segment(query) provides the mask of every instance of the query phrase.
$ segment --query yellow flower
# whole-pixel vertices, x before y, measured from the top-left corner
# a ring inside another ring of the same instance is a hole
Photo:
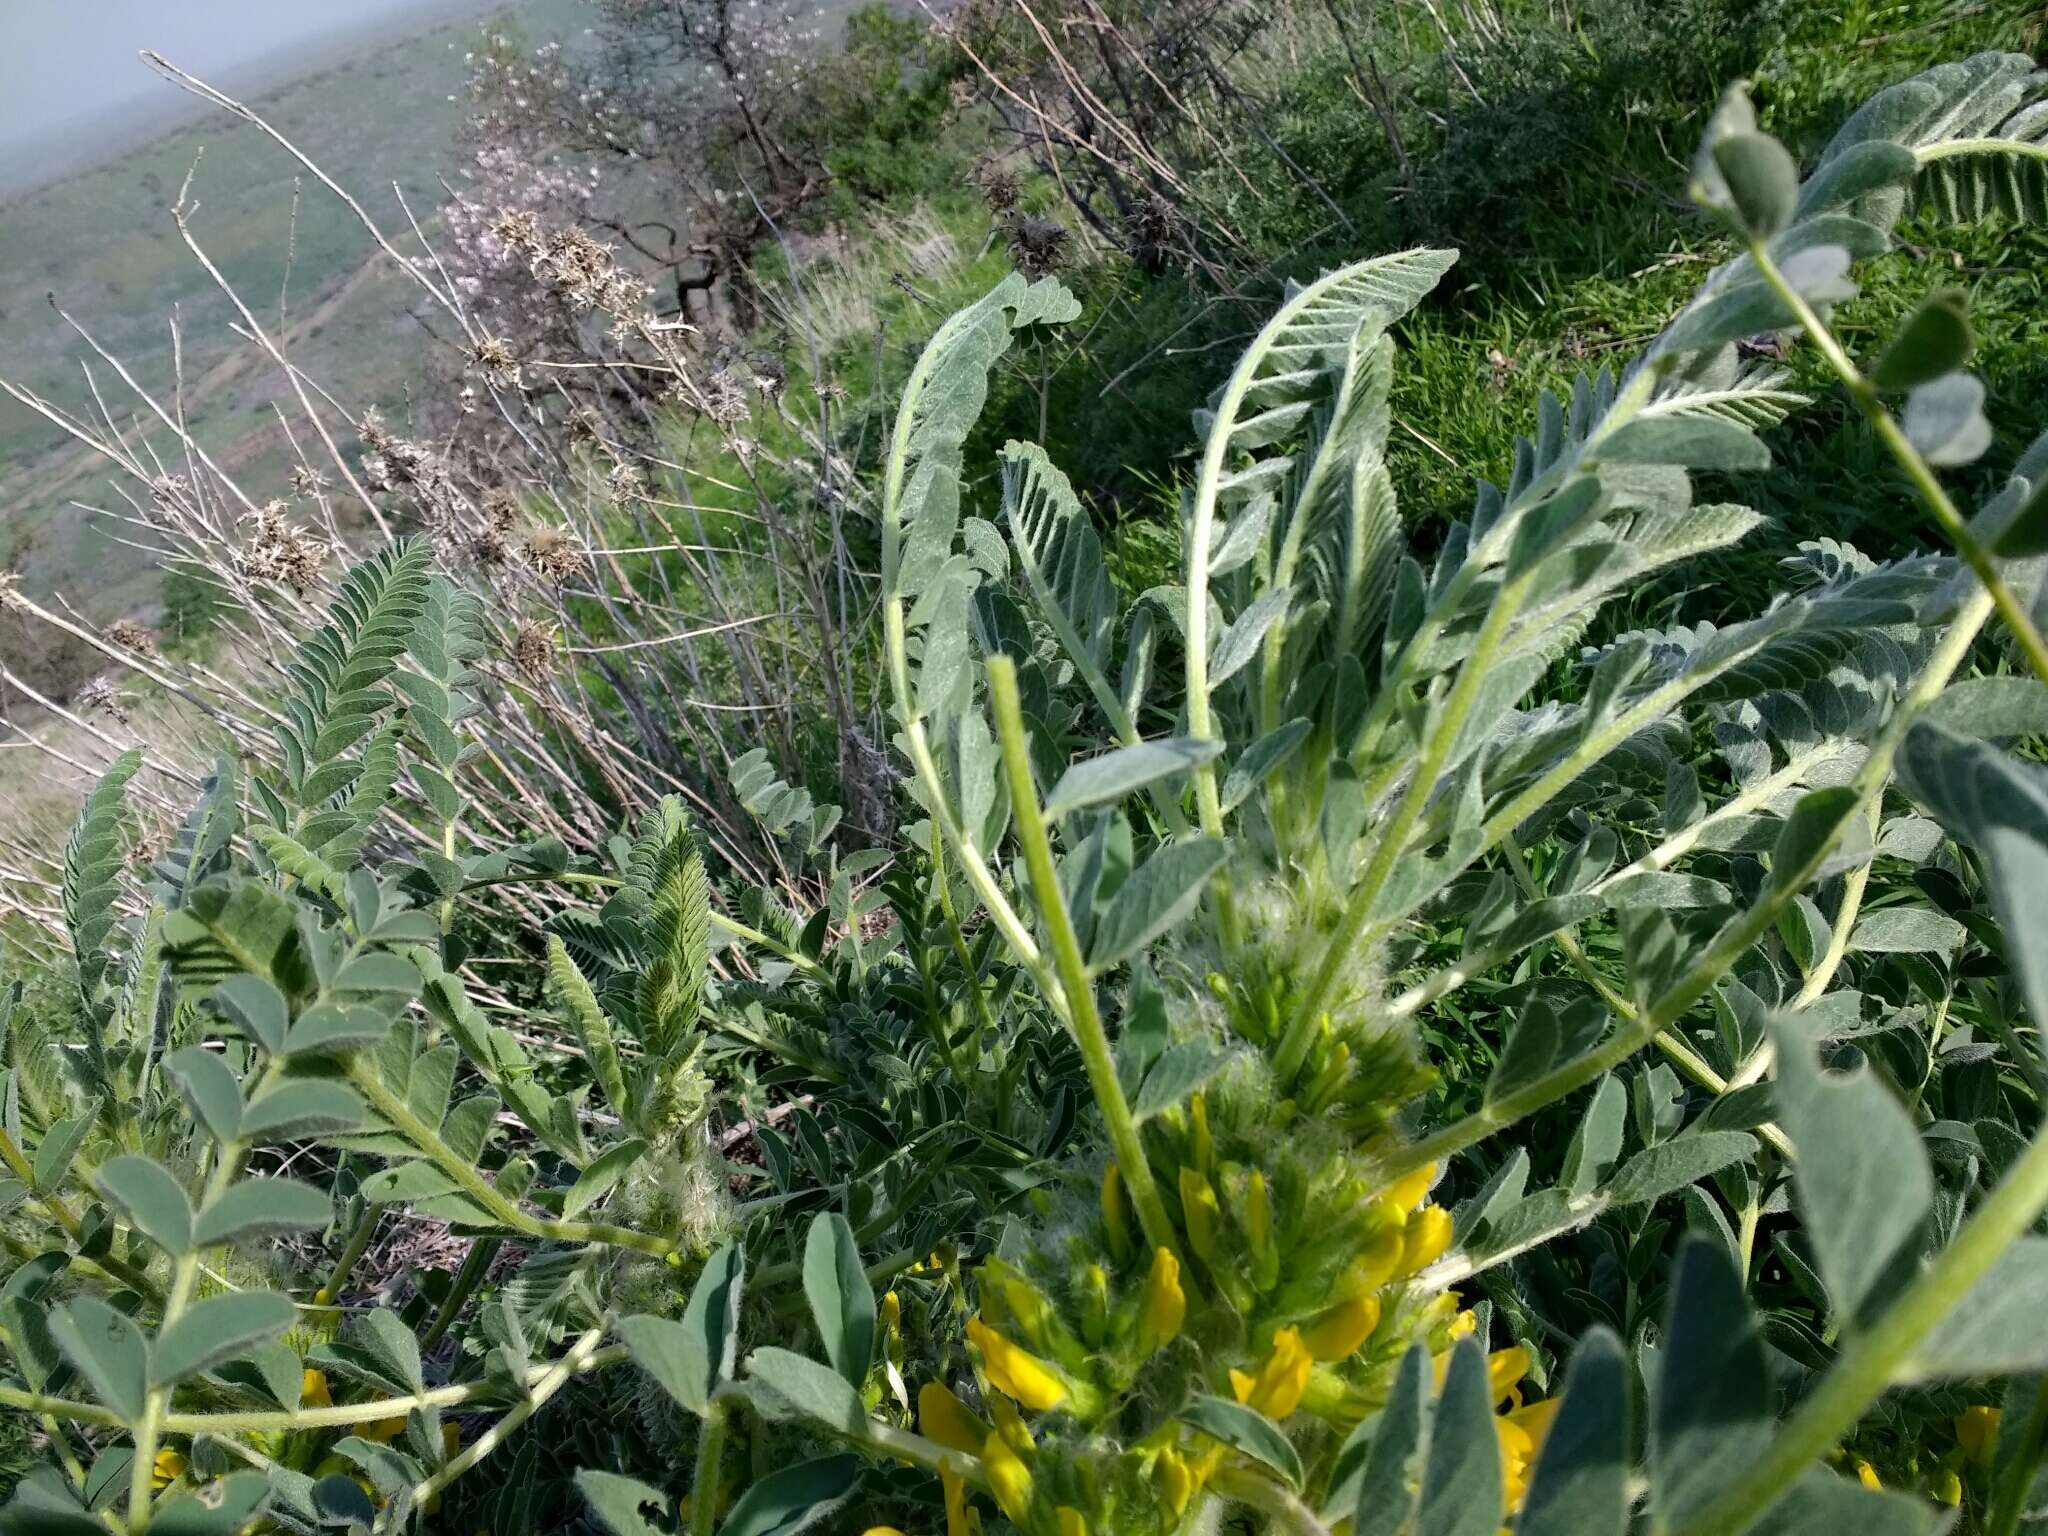
[[[1301,1338],[1315,1360],[1331,1362],[1347,1359],[1357,1351],[1376,1328],[1381,1315],[1381,1304],[1377,1295],[1367,1293],[1326,1311],[1302,1328]]]
[[[1106,1167],[1100,1189],[1100,1201],[1101,1211],[1114,1257],[1120,1262],[1128,1258],[1132,1250],[1132,1246],[1121,1197],[1121,1180],[1118,1165],[1112,1160]]]
[[[1508,1513],[1518,1513],[1527,1494],[1530,1470],[1555,1418],[1561,1399],[1553,1398],[1524,1406],[1518,1386],[1530,1363],[1525,1349],[1514,1346],[1490,1354],[1487,1361],[1490,1395],[1497,1411],[1494,1422],[1501,1459],[1505,1507]],[[1460,1313],[1460,1323],[1472,1314]]]
[[[1856,1457],[1854,1464],[1858,1480],[1864,1487],[1874,1491],[1882,1491],[1883,1485],[1877,1473],[1868,1461]]]
[[[1070,1506],[1059,1506],[1055,1512],[1059,1536],[1090,1536],[1088,1523],[1082,1513]]]
[[[1450,1213],[1439,1206],[1429,1205],[1417,1212],[1405,1231],[1398,1272],[1403,1277],[1413,1275],[1440,1257],[1449,1247],[1452,1233]]]
[[[940,1463],[940,1475],[946,1520],[947,1536],[974,1536],[980,1529],[979,1517],[968,1505],[964,1480],[960,1471],[948,1458]]]
[[[362,1438],[377,1443],[388,1443],[406,1428],[406,1417],[400,1416],[359,1425],[354,1432]]]
[[[454,1421],[444,1421],[441,1427],[441,1436],[444,1458],[452,1458],[456,1456],[461,1446],[460,1426]]]
[[[1431,1162],[1403,1176],[1387,1187],[1383,1197],[1391,1207],[1405,1214],[1413,1210],[1427,1195],[1435,1181],[1439,1165]]]
[[[1032,1479],[1029,1469],[1000,1433],[993,1432],[983,1441],[982,1458],[990,1489],[998,1505],[1011,1520],[1021,1526],[1025,1523],[1031,1501]]]
[[[1274,1337],[1272,1352],[1255,1376],[1233,1369],[1230,1373],[1232,1388],[1238,1401],[1275,1420],[1287,1418],[1298,1407],[1309,1379],[1314,1360],[1298,1329],[1290,1327],[1279,1330]]]
[[[165,1447],[156,1453],[152,1469],[152,1488],[157,1491],[167,1488],[186,1472],[188,1464],[186,1457],[174,1448]]]
[[[1962,1489],[1959,1477],[1953,1468],[1943,1468],[1937,1478],[1934,1490],[1934,1495],[1938,1501],[1952,1507],[1960,1504]]]
[[[1270,1290],[1278,1281],[1278,1251],[1273,1237],[1270,1193],[1262,1172],[1254,1170],[1248,1175],[1243,1221],[1253,1261],[1253,1281],[1260,1290]]]
[[[1979,1466],[1990,1466],[2002,1410],[1976,1404],[1965,1409],[1953,1422],[1957,1440],[1967,1457]]]
[[[918,1422],[920,1434],[948,1448],[969,1455],[977,1455],[990,1427],[976,1415],[943,1383],[932,1381],[921,1386],[918,1396]]]
[[[1155,1251],[1143,1298],[1139,1323],[1139,1348],[1148,1356],[1178,1336],[1186,1315],[1186,1296],[1181,1284],[1179,1261],[1169,1249],[1160,1246]]]
[[[1343,1283],[1345,1289],[1355,1293],[1376,1291],[1393,1279],[1400,1265],[1406,1246],[1406,1238],[1401,1228],[1397,1226],[1384,1230],[1371,1239],[1347,1267]]]
[[[308,1367],[304,1370],[302,1378],[301,1407],[319,1407],[332,1406],[333,1402],[329,1381],[322,1370]]]
[[[1046,1362],[1015,1345],[991,1328],[978,1315],[968,1320],[967,1329],[969,1340],[981,1351],[985,1371],[993,1385],[1030,1411],[1045,1411],[1057,1406],[1069,1395],[1065,1385]]]
[[[895,1527],[878,1525],[867,1528],[861,1536],[905,1536],[904,1532]]]
[[[1208,1178],[1197,1169],[1182,1167],[1178,1174],[1178,1186],[1189,1243],[1197,1255],[1206,1261],[1212,1262],[1216,1253],[1220,1210],[1214,1189]]]
[[[885,1337],[893,1341],[900,1335],[901,1303],[899,1294],[893,1289],[885,1293],[880,1309],[881,1320],[884,1327]]]

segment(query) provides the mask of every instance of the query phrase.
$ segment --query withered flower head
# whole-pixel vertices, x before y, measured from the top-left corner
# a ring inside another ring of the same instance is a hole
[[[113,646],[138,654],[150,654],[156,649],[156,637],[153,631],[135,620],[123,618],[110,623],[103,632],[103,637]]]
[[[566,529],[557,527],[541,527],[528,534],[521,547],[521,556],[528,566],[546,580],[559,585],[578,573],[583,567],[584,557],[576,539]]]
[[[532,619],[519,624],[513,643],[513,659],[520,672],[534,682],[544,681],[553,671],[556,657],[556,649],[552,633],[548,626]]]

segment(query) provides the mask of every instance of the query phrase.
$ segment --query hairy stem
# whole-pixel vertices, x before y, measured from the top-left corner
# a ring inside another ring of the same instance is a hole
[[[1178,1253],[1178,1243],[1143,1150],[1097,1007],[1092,983],[1063,897],[1033,782],[1014,664],[1008,656],[990,656],[987,666],[998,738],[1007,774],[1017,832],[1064,993],[1064,1011],[1084,1059],[1092,1091],[1108,1127],[1125,1182],[1147,1238],[1154,1247]]]

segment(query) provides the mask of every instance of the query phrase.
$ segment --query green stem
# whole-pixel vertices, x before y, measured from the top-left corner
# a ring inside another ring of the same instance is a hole
[[[1770,1439],[1754,1468],[1673,1536],[1735,1536],[1748,1529],[1812,1464],[1830,1452],[1855,1425],[1868,1404],[1895,1383],[1916,1377],[1915,1352],[1956,1305],[1962,1302],[2013,1241],[2027,1232],[2048,1202],[2048,1133],[2037,1138],[1950,1244],[1865,1333],[1843,1350],[1818,1386]]]
[[[1787,280],[1761,241],[1750,246],[1750,257],[1759,272],[1814,343],[1892,458],[1897,462],[1938,524],[1990,595],[2003,622],[2019,646],[2037,677],[2048,683],[2048,647],[1982,542],[1978,541],[1932,469],[1885,406],[1876,388],[1864,377],[1823,320]]]
[[[160,1287],[143,1272],[109,1254],[97,1261],[85,1260],[81,1253],[76,1262],[87,1264],[128,1286],[155,1305],[161,1306],[165,1296]],[[82,1224],[59,1193],[53,1190],[38,1194],[39,1202],[76,1247],[84,1242]],[[0,1159],[14,1176],[30,1189],[37,1188],[34,1173],[22,1149],[6,1129],[0,1127]]]
[[[2044,1377],[2037,1385],[2033,1403],[1996,1491],[1991,1511],[1984,1528],[1984,1536],[2014,1536],[2048,1440],[2048,1377]]]
[[[363,1211],[324,1283],[315,1293],[315,1303],[332,1303],[338,1300],[349,1276],[372,1240],[382,1214],[377,1206],[366,1203]]]
[[[531,1216],[508,1199],[439,1137],[438,1131],[415,1116],[405,1102],[390,1092],[367,1059],[359,1053],[349,1061],[348,1075],[379,1115],[422,1151],[458,1187],[502,1225],[531,1236],[570,1243],[601,1243],[665,1258],[677,1250],[669,1239],[608,1224],[550,1220]]]
[[[722,1401],[714,1401],[710,1405],[699,1440],[693,1480],[689,1495],[691,1536],[713,1536],[718,1505],[720,1464],[726,1436],[728,1405]]]
[[[421,1336],[419,1346],[423,1354],[429,1352],[440,1342],[488,1271],[491,1262],[501,1248],[502,1240],[495,1238],[480,1238],[473,1241],[453,1282],[426,1334]]]
[[[587,1368],[597,1354],[603,1328],[592,1328],[581,1335],[568,1353],[528,1387],[528,1395],[483,1433],[474,1444],[466,1448],[431,1475],[415,1485],[412,1491],[414,1507],[424,1504],[501,1445],[571,1379]]]
[[[1175,1233],[1155,1183],[1121,1085],[1071,918],[1066,908],[1033,781],[1014,666],[1009,656],[995,655],[986,663],[995,722],[1009,785],[1016,830],[1059,975],[1067,1019],[1082,1054],[1093,1093],[1106,1122],[1125,1183],[1148,1240],[1154,1247],[1178,1252]]]

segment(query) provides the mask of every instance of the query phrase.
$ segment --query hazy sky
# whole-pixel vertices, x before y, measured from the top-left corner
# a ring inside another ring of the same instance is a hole
[[[175,110],[182,96],[137,59],[137,50],[148,46],[194,74],[232,85],[234,72],[330,36],[368,32],[407,13],[489,10],[483,0],[0,0],[0,157],[71,139],[99,139],[113,123]]]

